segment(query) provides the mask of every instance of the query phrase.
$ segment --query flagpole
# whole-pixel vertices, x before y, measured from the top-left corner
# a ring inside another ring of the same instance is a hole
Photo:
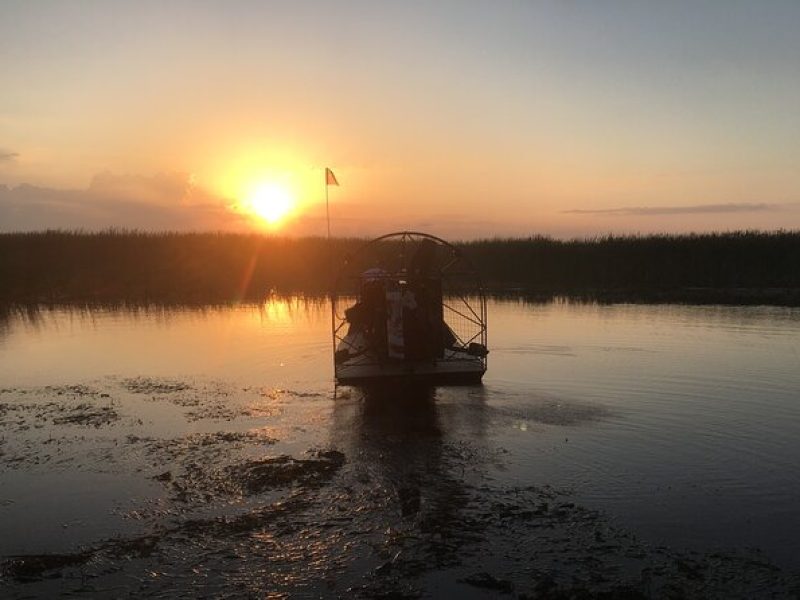
[[[334,400],[336,397],[337,389],[335,373],[336,373],[336,364],[335,360],[336,348],[336,304],[335,285],[333,279],[330,279],[329,298],[331,309],[331,329],[333,348],[334,392]],[[329,206],[329,183],[328,176],[329,168],[326,167],[324,174],[325,184],[326,210],[327,234],[327,249],[329,265],[329,273],[333,274],[333,253],[331,249],[330,215]]]
[[[329,187],[328,182],[327,169],[326,168],[325,177],[325,185],[326,207],[327,233],[328,240],[330,240],[331,235],[330,228],[330,224],[329,201]]]

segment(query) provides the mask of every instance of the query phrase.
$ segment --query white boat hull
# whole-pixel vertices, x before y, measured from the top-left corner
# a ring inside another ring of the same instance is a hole
[[[484,362],[478,359],[466,358],[467,359],[426,361],[389,361],[379,364],[354,361],[338,364],[335,369],[337,382],[344,385],[376,383],[400,380],[429,383],[434,385],[473,384],[479,384],[485,371]]]

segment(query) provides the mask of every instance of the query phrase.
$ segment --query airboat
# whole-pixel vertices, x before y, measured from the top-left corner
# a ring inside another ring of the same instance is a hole
[[[366,243],[344,260],[332,292],[332,322],[335,379],[341,385],[360,385],[402,381],[441,385],[475,384],[480,382],[487,367],[486,297],[477,271],[459,249],[439,238],[421,232],[404,231],[385,235]]]

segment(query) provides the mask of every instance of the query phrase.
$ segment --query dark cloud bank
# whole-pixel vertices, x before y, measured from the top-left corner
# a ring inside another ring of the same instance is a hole
[[[150,177],[101,173],[94,178],[86,190],[68,190],[39,187],[26,184],[14,187],[0,185],[0,231],[39,231],[45,229],[75,229],[94,230],[112,228],[185,231],[206,230],[240,230],[246,226],[244,218],[228,208],[224,201],[192,185],[188,175],[178,173],[160,174]]]
[[[613,216],[644,216],[667,215],[698,214],[740,213],[755,212],[764,212],[778,210],[779,206],[774,204],[760,203],[726,203],[722,204],[709,204],[669,207],[665,206],[645,207],[612,208],[602,209],[576,209],[561,211],[565,214],[606,215]]]

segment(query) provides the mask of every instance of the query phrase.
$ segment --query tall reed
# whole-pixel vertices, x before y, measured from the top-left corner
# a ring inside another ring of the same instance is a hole
[[[258,299],[271,290],[282,292],[324,293],[330,288],[336,267],[346,254],[354,250],[364,240],[311,238],[294,239],[253,234],[215,233],[149,233],[138,231],[111,230],[97,233],[58,231],[0,234],[0,302],[223,302]],[[800,232],[780,231],[768,233],[746,231],[742,232],[681,235],[617,236],[565,241],[544,237],[480,240],[457,244],[479,269],[489,289],[568,294],[617,293],[669,294],[679,290],[800,290]]]

